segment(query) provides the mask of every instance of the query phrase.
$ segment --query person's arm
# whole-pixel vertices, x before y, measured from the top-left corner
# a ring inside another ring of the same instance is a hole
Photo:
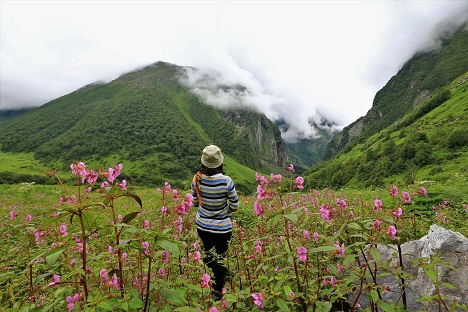
[[[191,185],[192,197],[192,205],[195,207],[199,207],[199,203],[198,194],[195,188],[194,182],[193,181]]]
[[[229,178],[227,184],[228,195],[229,205],[229,210],[232,212],[236,211],[238,209],[239,205],[239,200],[238,196],[234,183],[231,178]]]

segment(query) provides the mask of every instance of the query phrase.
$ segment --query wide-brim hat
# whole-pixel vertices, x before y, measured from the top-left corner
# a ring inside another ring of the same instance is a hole
[[[215,145],[209,145],[204,148],[203,153],[201,158],[201,162],[205,167],[210,168],[216,168],[222,165],[224,160],[224,158],[221,152],[221,149]]]

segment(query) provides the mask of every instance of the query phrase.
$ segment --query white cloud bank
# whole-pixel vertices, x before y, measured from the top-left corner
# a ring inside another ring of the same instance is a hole
[[[315,136],[315,130],[309,126],[309,119],[319,123],[322,117],[344,126],[364,115],[371,108],[373,97],[415,52],[436,47],[440,34],[468,20],[468,2],[463,0],[441,1],[45,1],[25,1],[1,0],[0,5],[0,109],[6,109],[40,105],[95,81],[116,79],[120,74],[160,60],[184,66],[194,66],[200,70],[189,81],[199,83],[194,90],[216,105],[241,104],[265,113],[271,120],[283,120],[290,126],[283,134],[286,140]],[[246,86],[246,92],[234,94],[213,89],[212,82]]]

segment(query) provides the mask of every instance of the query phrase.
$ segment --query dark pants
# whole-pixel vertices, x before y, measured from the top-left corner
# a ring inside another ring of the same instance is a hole
[[[205,256],[203,260],[206,265],[213,271],[213,278],[214,282],[212,288],[217,292],[221,293],[224,286],[225,280],[225,276],[228,270],[221,262],[225,257],[228,248],[228,244],[232,236],[232,232],[227,233],[223,234],[216,234],[204,231],[197,229],[198,234],[204,246]]]

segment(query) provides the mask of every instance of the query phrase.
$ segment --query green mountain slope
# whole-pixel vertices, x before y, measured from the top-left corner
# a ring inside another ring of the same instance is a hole
[[[324,162],[310,169],[305,175],[306,185],[311,188],[342,188],[383,187],[390,183],[405,184],[410,184],[416,181],[433,181],[449,185],[457,181],[468,186],[468,71],[450,84],[439,90],[416,109],[402,118],[396,123],[362,141],[349,150],[330,161]]]
[[[468,70],[468,27],[464,25],[452,35],[443,39],[440,49],[429,52],[419,53],[406,62],[400,71],[376,94],[372,107],[367,114],[343,129],[339,134],[335,135],[328,145],[324,159],[330,159],[342,151],[347,152],[354,146],[396,122],[415,109],[429,97],[433,95],[438,89],[444,87],[454,79]]]
[[[236,175],[240,181],[253,181],[255,170],[268,170],[282,167],[284,157],[280,132],[274,124],[261,114],[239,110],[219,110],[203,103],[179,82],[182,68],[175,65],[160,62],[124,75],[109,83],[98,83],[89,85],[28,112],[0,123],[0,141],[2,153],[34,153],[34,158],[46,165],[51,165],[66,170],[71,162],[82,160],[93,166],[105,166],[112,163],[122,162],[126,168],[127,177],[138,183],[161,183],[167,180],[173,183],[184,184],[199,167],[201,151],[206,144],[213,143],[219,145],[227,157],[226,170],[229,174]]]

